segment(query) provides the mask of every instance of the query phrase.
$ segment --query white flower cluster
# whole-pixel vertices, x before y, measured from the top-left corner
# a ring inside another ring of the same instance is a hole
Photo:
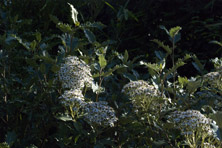
[[[84,97],[82,93],[82,88],[86,85],[90,85],[91,87],[93,83],[93,79],[92,77],[90,68],[86,63],[75,56],[70,56],[65,59],[65,62],[60,69],[59,73],[58,74],[59,79],[62,83],[62,87],[64,88],[68,88],[71,90],[66,90],[63,95],[58,98],[62,100],[60,101],[67,106],[71,106],[73,110],[78,112],[80,108],[81,109],[83,110],[85,114],[84,119],[90,124],[104,126],[109,126],[113,127],[115,122],[117,121],[114,110],[112,107],[108,106],[108,103],[103,101],[99,102],[85,102]]]
[[[117,119],[115,115],[114,109],[106,104],[108,104],[108,103],[104,101],[99,101],[101,102],[91,102],[87,103],[84,107],[84,109],[87,114],[85,115],[85,119],[89,124],[94,125],[108,126],[113,127],[115,121],[116,123]]]
[[[169,117],[176,125],[179,129],[181,129],[183,135],[188,135],[193,134],[194,130],[195,131],[203,132],[209,135],[212,135],[213,133],[213,131],[210,126],[211,124],[216,122],[211,119],[207,118],[202,114],[199,111],[195,110],[188,110],[186,111],[176,111],[172,113]]]
[[[66,90],[63,95],[58,98],[61,99],[61,102],[66,105],[68,104],[69,105],[71,104],[72,106],[77,107],[81,107],[85,105],[84,98],[82,94],[82,91],[78,89],[73,89],[69,90]]]
[[[215,146],[209,143],[203,143],[203,147],[204,146],[203,148],[216,148]]]
[[[153,86],[148,84],[148,82],[141,80],[137,81],[132,81],[125,85],[122,90],[122,93],[124,93],[133,98],[134,97],[138,97],[142,96],[153,97],[160,96],[160,94],[158,90]]]
[[[221,72],[211,72],[205,75],[204,76],[204,80],[209,83],[212,87],[219,88],[220,90],[222,83],[222,77]]]
[[[62,86],[63,88],[76,89],[81,89],[86,85],[91,86],[93,82],[93,80],[90,67],[83,61],[77,57],[75,56],[70,56],[66,58],[65,59],[65,63],[63,64],[62,65],[59,72],[58,73],[59,80],[62,82]]]

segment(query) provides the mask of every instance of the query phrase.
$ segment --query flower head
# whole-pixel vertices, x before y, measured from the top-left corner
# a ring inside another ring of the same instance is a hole
[[[77,108],[81,107],[85,104],[83,95],[82,94],[81,90],[75,89],[76,90],[73,89],[65,91],[63,95],[58,98],[61,99],[61,102],[66,105],[70,105],[75,107]]]
[[[85,85],[90,86],[92,85],[93,81],[92,75],[91,74],[91,70],[89,66],[83,61],[77,57],[75,56],[70,56],[66,58],[65,59],[65,63],[63,64],[62,65],[58,73],[59,80],[62,82],[62,86],[63,88],[78,89],[82,89]]]
[[[124,93],[129,96],[131,101],[132,101],[133,106],[137,109],[147,110],[148,109],[155,109],[155,108],[159,103],[159,99],[156,99],[160,97],[160,92],[153,86],[148,84],[148,82],[141,80],[138,81],[132,81],[125,85],[122,90],[122,93]]]
[[[108,126],[113,127],[115,122],[117,121],[117,117],[115,115],[114,109],[106,104],[108,104],[108,103],[104,101],[99,101],[101,102],[91,102],[87,103],[84,107],[84,110],[86,114],[85,116],[85,120],[90,124],[93,125]]]
[[[127,84],[123,87],[122,92],[130,96],[131,97],[146,96],[151,96],[149,97],[155,96],[159,96],[160,93],[159,92],[154,86],[148,84],[148,82],[141,80],[137,81],[132,81]]]
[[[209,134],[207,135],[211,135],[213,134],[213,130],[211,128],[211,124],[215,122],[211,119],[207,118],[202,114],[199,111],[195,110],[189,110],[185,111],[177,111],[173,112],[169,119],[173,121],[179,129],[181,129],[183,135],[191,134],[195,131],[203,132]]]
[[[222,77],[221,72],[209,72],[211,73],[206,73],[208,74],[204,75],[204,81],[209,83],[211,87],[215,88],[222,89],[221,84],[222,86]]]

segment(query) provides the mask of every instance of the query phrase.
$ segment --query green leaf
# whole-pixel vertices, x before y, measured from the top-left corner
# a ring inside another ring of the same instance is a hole
[[[187,78],[188,77],[178,77],[179,84],[183,87],[186,86],[189,82]]]
[[[172,39],[174,39],[174,38],[179,32],[182,28],[180,26],[176,26],[176,27],[171,28],[169,32],[169,34]]]
[[[168,69],[168,70],[165,75],[164,77],[166,78],[167,77],[174,72],[180,67],[186,64],[184,62],[182,59],[178,59],[178,60],[174,66],[172,68]]]
[[[129,57],[127,50],[125,50],[123,62],[126,63],[127,63],[127,61]]]
[[[116,12],[118,11],[110,4],[106,1],[104,3]]]
[[[86,29],[84,29],[84,33],[90,43],[94,43],[96,41],[96,37],[95,36],[90,30]]]
[[[196,91],[201,85],[201,81],[199,80],[197,81],[189,81],[186,88],[190,94]]]
[[[165,56],[165,54],[163,52],[159,51],[154,51],[156,56],[160,59],[158,60],[163,60]]]
[[[9,146],[12,146],[15,141],[16,141],[17,137],[16,133],[13,131],[9,132],[8,132],[6,136],[6,141]]]
[[[166,51],[169,56],[172,52],[172,50],[168,45],[164,45],[164,43],[156,39],[152,39],[154,40],[150,40],[155,43],[156,43]]]
[[[107,62],[104,55],[102,54],[100,54],[98,58],[99,58],[99,62],[101,69],[104,69],[106,67],[107,63]]]
[[[74,140],[74,141],[76,144],[78,140],[81,135],[80,134],[76,136]]]
[[[99,73],[93,75],[93,78],[96,78],[100,76],[106,77],[110,75],[115,71],[118,69],[127,67],[125,66],[121,66],[117,65],[113,68],[110,68],[108,71],[104,72],[103,71],[100,75]]]
[[[67,121],[72,121],[73,120],[72,117],[66,114],[62,115],[61,115],[57,117],[56,118],[58,119],[66,122]]]
[[[105,25],[100,22],[96,22],[90,23],[92,22],[88,22],[86,23],[81,25],[81,26],[93,28],[97,28],[97,29],[101,30],[107,26]]]
[[[36,32],[36,38],[38,42],[41,42],[41,33],[40,32]]]
[[[166,27],[162,25],[158,26],[161,27],[159,28],[165,30],[165,31],[169,36],[169,31],[165,28]]]
[[[56,24],[57,28],[58,28],[65,33],[72,33],[73,32],[72,27],[68,24],[64,24],[60,22],[58,24],[57,22],[57,26]]]
[[[222,112],[220,111],[219,111],[214,114],[210,114],[210,118],[214,120],[215,122],[216,120],[216,123],[219,127],[219,129],[216,134],[217,134],[217,136],[221,141],[222,139],[222,117],[221,119],[222,115]]]
[[[30,45],[28,42],[23,42],[21,38],[16,36],[17,35],[13,35],[11,36],[15,38],[13,39],[15,39],[28,50],[30,51],[31,50]]]
[[[140,65],[143,65],[148,66],[146,67],[153,70],[157,73],[161,72],[159,71],[161,70],[159,65],[155,63],[154,64],[150,63],[145,63],[147,62],[140,61]]]
[[[35,49],[37,44],[36,40],[34,40],[30,43],[30,47],[32,50],[33,52]]]
[[[215,40],[211,41],[208,43],[218,44],[216,45],[222,46],[222,43]]]

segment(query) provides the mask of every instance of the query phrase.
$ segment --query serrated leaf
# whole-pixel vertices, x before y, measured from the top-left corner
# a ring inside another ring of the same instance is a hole
[[[13,35],[11,36],[15,38],[13,39],[15,39],[28,50],[30,51],[31,50],[30,45],[28,42],[23,42],[21,38],[16,36],[17,35]]]
[[[84,29],[84,33],[90,43],[94,43],[96,41],[96,37],[95,36],[90,30],[86,29]]]
[[[169,32],[170,37],[173,39],[175,38],[175,37],[179,32],[182,28],[180,26],[176,26],[176,27],[171,28]]]
[[[187,85],[189,81],[188,81],[187,77],[178,77],[179,84],[183,87]]]
[[[151,69],[158,73],[160,70],[158,64],[154,63],[155,64],[149,63],[145,63],[147,62],[140,61],[140,65],[144,65],[148,67],[147,68]]]
[[[102,54],[100,54],[98,58],[99,58],[99,62],[101,69],[104,69],[106,67],[107,63],[107,62],[104,55]]]
[[[172,52],[172,50],[168,45],[164,45],[164,43],[156,39],[152,39],[154,40],[150,40],[155,43],[156,43],[166,51],[169,56]]]
[[[183,59],[178,59],[177,63],[171,68],[169,69],[168,70],[165,75],[165,79],[167,77],[174,72],[180,67],[186,64],[181,60]]]
[[[57,28],[58,28],[62,31],[66,33],[72,33],[73,32],[72,27],[68,24],[64,24],[60,22],[58,24],[57,22],[57,26],[56,24]]]

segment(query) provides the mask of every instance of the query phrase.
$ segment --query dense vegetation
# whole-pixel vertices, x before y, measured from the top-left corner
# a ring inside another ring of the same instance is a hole
[[[43,1],[27,0],[0,0],[0,7],[0,125],[0,148],[36,148],[47,148],[92,147],[98,148],[103,147],[176,147],[207,148],[222,147],[222,92],[222,60],[221,56],[222,38],[221,32],[222,18],[221,10],[222,2],[218,0],[197,0],[193,1],[177,0],[138,0],[134,1],[126,0],[47,0]]]

